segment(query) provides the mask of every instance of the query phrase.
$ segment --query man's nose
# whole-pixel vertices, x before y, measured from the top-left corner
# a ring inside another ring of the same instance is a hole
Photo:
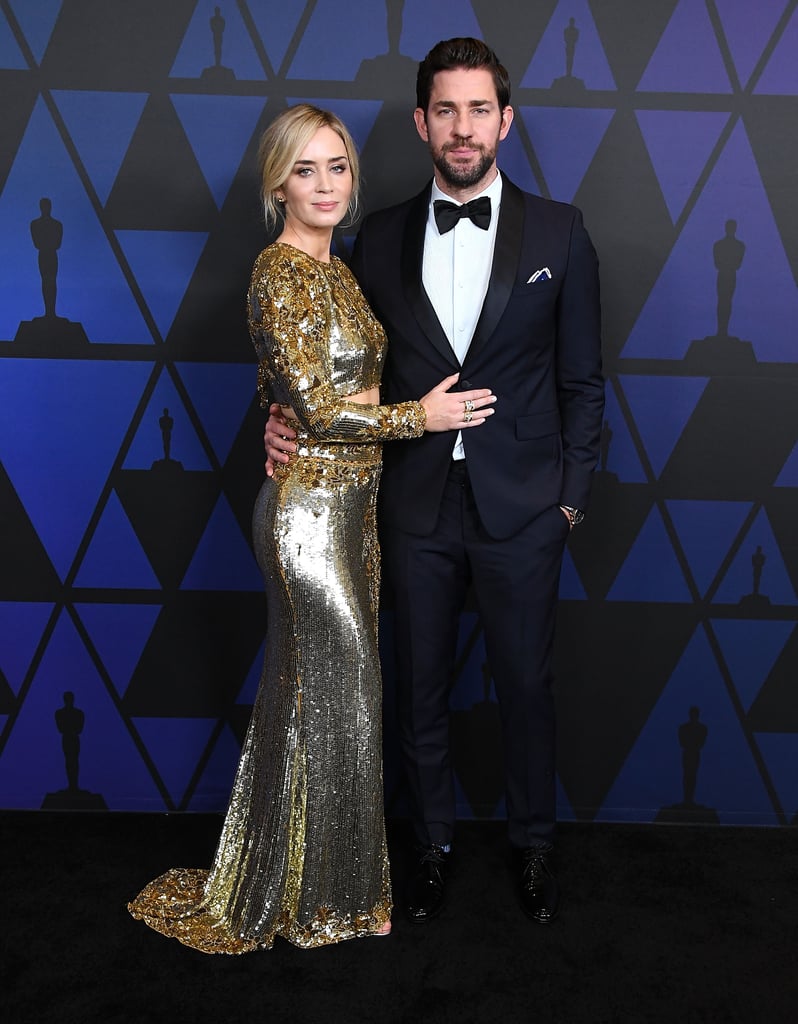
[[[465,138],[469,138],[471,134],[471,124],[467,113],[463,113],[456,116],[452,127],[453,133],[459,137]]]

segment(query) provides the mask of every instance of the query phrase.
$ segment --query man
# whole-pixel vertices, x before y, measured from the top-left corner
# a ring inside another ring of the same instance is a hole
[[[502,719],[509,839],[514,849],[522,906],[533,920],[548,924],[557,914],[559,894],[552,858],[555,818],[555,729],[551,682],[551,655],[561,561],[568,532],[582,520],[599,451],[603,409],[597,259],[577,209],[523,193],[496,169],[496,152],[513,122],[508,74],[487,45],[473,38],[440,41],[419,66],[415,126],[431,152],[435,178],[418,197],[365,218],[354,248],[352,266],[367,298],[388,333],[389,346],[383,381],[385,402],[417,398],[448,373],[460,372],[457,388],[489,387],[497,397],[494,414],[481,430],[436,434],[386,445],[381,490],[381,535],[385,581],[395,609],[399,730],[411,801],[417,855],[405,902],[410,919],[421,922],[435,917],[443,907],[455,816],[454,788],[450,764],[448,705],[460,613],[468,587],[473,583]],[[290,434],[275,417],[266,428],[269,455],[284,462],[294,447],[279,438]]]

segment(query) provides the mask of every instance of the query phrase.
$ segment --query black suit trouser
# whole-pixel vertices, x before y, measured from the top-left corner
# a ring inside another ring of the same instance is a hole
[[[415,536],[389,527],[383,529],[382,544],[386,586],[394,604],[398,724],[416,838],[421,845],[450,843],[455,819],[455,797],[449,749],[449,704],[460,617],[469,585],[473,583],[500,710],[510,844],[519,848],[552,842],[556,812],[554,707],[551,689],[551,662],[560,570],[569,523],[557,505],[545,510],[517,534],[506,540],[491,539],[483,529],[463,462],[451,464],[436,528],[430,536]]]

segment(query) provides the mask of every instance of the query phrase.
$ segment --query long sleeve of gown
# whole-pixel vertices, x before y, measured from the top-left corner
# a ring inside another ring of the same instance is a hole
[[[343,385],[350,394],[379,384],[379,378],[337,383],[332,378],[332,353],[341,334],[363,329],[366,311],[365,326],[380,335],[371,342],[383,342],[382,329],[372,316],[354,279],[342,264],[320,264],[292,249],[293,256],[256,261],[249,292],[249,328],[260,360],[259,385],[262,405],[267,406],[270,398],[292,407],[301,425],[311,438],[319,442],[368,443],[422,435],[427,415],[418,401],[384,405],[349,402],[340,393]]]

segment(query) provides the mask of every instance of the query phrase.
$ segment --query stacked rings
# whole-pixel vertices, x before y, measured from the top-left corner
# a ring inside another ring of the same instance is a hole
[[[465,400],[463,404],[464,404],[464,411],[463,418],[464,422],[470,422],[472,418],[474,409],[474,404],[472,400]]]

